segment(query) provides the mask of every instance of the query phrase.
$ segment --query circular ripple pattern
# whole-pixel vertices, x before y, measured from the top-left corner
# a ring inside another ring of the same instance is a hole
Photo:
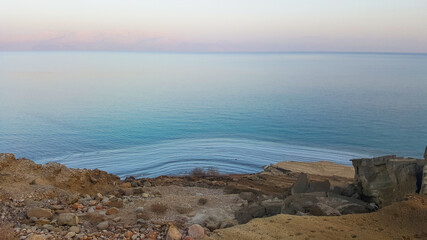
[[[130,176],[141,177],[154,177],[162,175],[175,175],[186,174],[196,167],[206,168],[211,167],[217,168],[220,173],[252,173],[261,171],[263,166],[281,161],[302,161],[306,162],[317,161],[329,161],[346,165],[350,164],[349,160],[355,158],[370,157],[362,154],[292,145],[263,141],[215,138],[213,139],[181,139],[150,145],[146,145],[123,149],[111,150],[69,155],[42,160],[38,163],[57,162],[73,168],[101,169],[122,177]]]

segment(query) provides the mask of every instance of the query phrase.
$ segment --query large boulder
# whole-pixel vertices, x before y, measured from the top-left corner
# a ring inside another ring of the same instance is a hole
[[[213,208],[211,209],[205,209],[201,211],[200,211],[188,222],[191,224],[198,224],[207,228],[212,231],[216,229],[221,228],[222,223],[227,222],[233,222],[234,217],[231,212],[224,210],[226,209],[217,208]]]
[[[293,185],[291,189],[291,194],[307,193],[312,192],[329,192],[331,187],[329,180],[319,181],[309,181],[307,174],[303,173],[301,173],[298,177],[296,181]]]
[[[427,165],[425,165],[423,169],[422,178],[422,185],[420,191],[421,194],[426,194],[427,196]],[[427,146],[424,154],[425,161],[427,161]]]
[[[355,184],[358,192],[362,199],[368,202],[373,202],[382,207],[390,204],[394,202],[403,200],[407,194],[416,193],[420,186],[422,166],[425,164],[425,160],[410,159],[400,158],[393,155],[367,159],[356,159],[352,160],[355,171]]]
[[[331,193],[319,192],[312,193],[307,193],[295,194],[285,199],[281,212],[285,214],[299,214],[303,213],[307,215],[324,216],[339,215],[359,213],[365,213],[370,211],[369,204],[360,200],[349,197],[344,196]]]
[[[420,193],[426,195],[427,195],[427,164],[425,167],[424,165],[423,174],[423,181]]]

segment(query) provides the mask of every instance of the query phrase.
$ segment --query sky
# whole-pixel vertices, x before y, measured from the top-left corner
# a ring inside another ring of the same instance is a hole
[[[427,53],[427,0],[421,0],[280,0],[71,0],[0,0],[0,51],[49,50],[131,51],[170,52],[316,52],[389,52]]]

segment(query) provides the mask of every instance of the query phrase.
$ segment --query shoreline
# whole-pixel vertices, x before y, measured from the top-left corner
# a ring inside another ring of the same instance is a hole
[[[281,143],[273,143],[268,141],[241,139],[215,138],[207,139],[183,139],[167,141],[155,144],[137,146],[129,148],[109,150],[67,155],[39,160],[36,163],[58,162],[72,168],[100,169],[117,175],[123,179],[130,176],[139,177],[155,177],[163,175],[186,175],[195,167],[216,167],[219,172],[226,174],[247,174],[262,171],[263,166],[282,161],[292,161],[311,162],[327,160],[340,164],[351,165],[350,159],[371,157],[371,155],[348,151]]]

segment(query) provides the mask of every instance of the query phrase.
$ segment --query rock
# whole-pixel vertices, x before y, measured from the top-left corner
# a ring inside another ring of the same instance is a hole
[[[41,218],[39,219],[38,219],[35,221],[36,225],[40,225],[49,224],[50,222],[50,220],[45,218]]]
[[[302,173],[298,176],[297,180],[293,185],[291,189],[291,194],[304,193],[308,190],[309,186],[309,183],[307,175],[308,174]]]
[[[108,205],[110,207],[122,208],[124,205],[122,200],[117,199],[113,199],[111,200],[107,203],[105,204]]]
[[[150,231],[146,236],[148,239],[153,240],[157,239],[158,235],[159,237],[159,232],[154,231]]]
[[[194,239],[195,240],[203,239],[205,235],[205,231],[204,231],[203,227],[198,224],[192,224],[188,229],[188,236]]]
[[[124,189],[123,189],[125,197],[126,196],[130,196],[134,194],[134,192],[133,188],[126,188]]]
[[[244,200],[247,200],[249,202],[253,202],[257,200],[257,199],[256,195],[252,192],[241,192],[239,195],[240,198]]]
[[[403,200],[407,194],[417,193],[417,183],[422,181],[416,177],[423,175],[419,173],[421,165],[425,165],[425,160],[410,159],[400,158],[393,155],[391,156],[386,156],[369,159],[354,159],[352,160],[355,171],[355,183],[359,194],[362,200],[375,203],[381,207],[386,206],[394,202]]]
[[[73,226],[69,228],[68,231],[70,232],[79,233],[80,232],[80,228],[77,226]]]
[[[98,230],[99,229],[100,230],[104,230],[108,228],[109,227],[109,223],[108,221],[104,221],[102,222],[97,225]]]
[[[182,236],[182,235],[176,227],[172,224],[170,224],[166,237],[166,240],[181,240]]]
[[[266,217],[267,216],[271,216],[276,215],[281,213],[282,205],[283,207],[284,202],[283,200],[275,199],[269,199],[261,202],[261,206],[265,208]]]
[[[29,240],[46,240],[47,238],[43,235],[36,234],[32,234],[26,239]]]
[[[105,221],[106,216],[105,214],[101,214],[103,213],[99,211],[97,212],[95,212],[87,214],[86,216],[88,220],[91,224],[95,225],[101,222]]]
[[[252,219],[254,218],[258,218],[262,217],[266,215],[266,212],[264,207],[257,204],[253,204],[242,208],[235,213],[235,217],[240,225],[248,222]]]
[[[143,193],[142,196],[144,198],[148,198],[149,196],[149,194],[147,193]]]
[[[318,216],[340,216],[341,214],[339,211],[325,204],[321,203],[316,203],[315,205],[309,206],[308,211],[311,214],[309,215]]]
[[[55,229],[55,227],[54,226],[49,224],[46,224],[41,227],[50,231],[54,231]]]
[[[106,211],[106,215],[114,215],[119,213],[119,210],[117,208],[113,207],[111,208],[110,208]]]
[[[306,193],[296,194],[286,198],[284,201],[284,204],[282,208],[281,213],[288,214],[296,214],[299,212],[314,215],[326,215],[328,214],[337,215],[337,210],[340,214],[365,213],[370,211],[367,203],[353,198],[335,194],[332,193],[317,192],[313,193]],[[330,208],[325,207],[329,206]],[[332,209],[336,210],[335,212]]]
[[[425,151],[424,155],[425,165],[423,169],[422,178],[422,182],[420,190],[421,195],[422,194],[427,195],[427,145]]]
[[[133,194],[138,195],[142,194],[144,192],[143,189],[144,188],[139,187],[138,188],[134,188]]]
[[[78,225],[79,221],[78,217],[75,214],[71,213],[63,213],[58,216],[57,221],[59,225],[64,225],[73,226]]]
[[[121,217],[117,217],[113,219],[113,222],[120,222],[121,221]]]
[[[133,236],[133,232],[129,231],[127,231],[124,236],[127,238],[131,238]]]
[[[220,226],[220,228],[227,228],[235,226],[237,223],[237,221],[233,220],[226,220],[222,222]]]
[[[144,211],[144,207],[138,207],[135,211],[135,213],[139,213]]]
[[[68,232],[65,236],[65,238],[69,239],[74,237],[76,234],[75,232]]]
[[[205,209],[201,211],[200,211],[188,222],[191,224],[198,224],[202,226],[206,226],[208,229],[212,231],[216,229],[220,228],[222,222],[226,221],[227,220],[233,220],[234,218],[235,217],[223,209],[219,208],[211,208],[209,209]]]
[[[329,192],[330,190],[330,184],[329,180],[325,179],[327,180],[321,181],[313,181],[309,183],[309,187],[307,191],[308,192]]]
[[[131,183],[129,182],[124,182],[126,183],[122,183],[121,186],[123,188],[131,188]]]
[[[52,211],[49,209],[41,208],[37,207],[35,208],[31,208],[28,210],[27,211],[27,217],[30,218],[32,217],[41,218],[51,219],[53,215]]]
[[[421,194],[427,195],[427,164],[425,167],[424,165],[423,174],[423,180],[421,188]]]

